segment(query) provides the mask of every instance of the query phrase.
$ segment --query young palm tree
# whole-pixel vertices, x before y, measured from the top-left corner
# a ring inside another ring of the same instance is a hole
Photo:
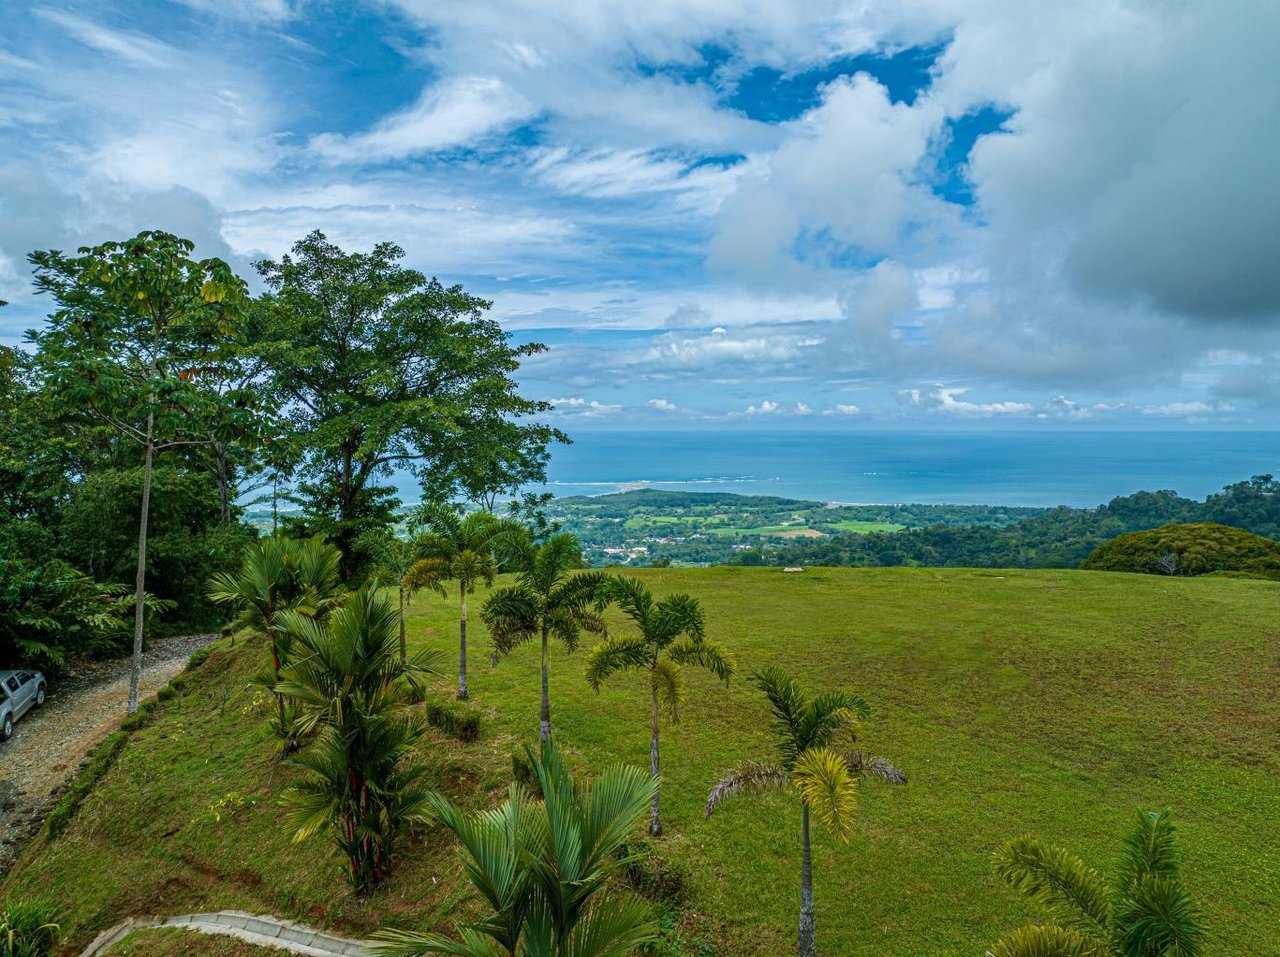
[[[592,649],[587,664],[587,680],[597,692],[604,681],[619,670],[643,670],[649,673],[651,708],[651,777],[657,783],[660,769],[659,740],[660,712],[664,707],[672,721],[678,721],[686,685],[680,666],[688,664],[706,668],[727,685],[736,667],[734,657],[723,645],[706,639],[702,609],[698,601],[687,594],[678,594],[656,601],[648,588],[636,578],[613,577],[603,585],[597,596],[597,608],[616,603],[639,630],[633,635],[608,637]],[[655,788],[649,825],[650,835],[662,834],[659,789]]]
[[[211,601],[232,606],[238,612],[234,623],[242,632],[266,639],[271,649],[272,671],[269,686],[278,684],[289,656],[290,634],[280,626],[280,616],[287,611],[322,620],[346,596],[339,575],[340,554],[336,548],[318,537],[302,541],[273,535],[246,546],[239,574],[217,574],[208,581],[207,594]],[[277,732],[285,742],[286,751],[292,750],[296,742],[288,728],[284,697],[277,692]]]
[[[459,662],[457,700],[466,700],[468,696],[467,671],[467,595],[473,593],[478,582],[491,587],[498,572],[494,549],[499,536],[512,531],[511,526],[488,512],[473,512],[464,517],[451,507],[431,504],[420,511],[419,518],[426,530],[414,543],[420,559],[409,569],[404,581],[414,590],[427,586],[446,596],[445,582],[457,582],[459,595]]]
[[[772,667],[756,672],[751,679],[768,698],[772,714],[771,726],[779,762],[746,761],[726,774],[709,793],[705,813],[708,819],[723,801],[738,796],[791,785],[798,791],[802,805],[801,828],[802,856],[798,957],[816,957],[816,946],[810,836],[810,812],[839,840],[846,842],[857,795],[857,780],[866,774],[893,783],[905,783],[905,775],[884,758],[864,759],[861,752],[838,752],[832,745],[837,737],[846,733],[850,742],[856,741],[856,723],[870,712],[863,698],[844,692],[828,692],[809,700],[796,680],[780,668]]]
[[[371,583],[396,587],[398,591],[398,611],[400,654],[402,661],[407,659],[405,611],[406,595],[417,590],[410,585],[408,575],[418,557],[418,547],[413,540],[400,537],[385,529],[374,532],[367,532],[357,537],[356,546],[371,558],[371,564],[368,570],[368,578]]]
[[[402,661],[398,653],[395,608],[374,589],[358,590],[324,625],[293,610],[280,615],[299,651],[284,669],[276,691],[293,699],[299,708],[293,725],[297,735],[316,733],[316,740],[295,762],[310,773],[282,797],[299,842],[330,826],[336,831],[338,845],[347,859],[349,880],[361,892],[377,884],[390,872],[394,840],[403,825],[426,820],[429,812],[425,768],[411,760],[412,749],[425,728],[405,711],[410,689],[426,672],[434,672],[435,659],[422,655]]]
[[[549,638],[553,636],[562,641],[571,652],[576,648],[582,631],[603,632],[603,624],[592,608],[598,590],[609,576],[597,571],[577,571],[584,567],[580,544],[576,538],[566,533],[554,535],[539,545],[526,528],[518,527],[500,537],[497,543],[504,566],[516,572],[516,585],[492,592],[480,614],[489,629],[494,649],[503,656],[537,635],[541,640],[541,683],[540,740],[547,740],[551,733],[549,686]]]
[[[1055,923],[1027,925],[1001,939],[987,957],[1198,957],[1206,934],[1199,910],[1192,903],[1180,879],[1174,844],[1175,831],[1169,810],[1159,812],[1139,811],[1135,828],[1128,837],[1116,870],[1108,880],[1066,850],[1026,837],[1014,839],[995,856],[997,874],[1034,903],[1047,908],[1055,918]]]
[[[463,842],[467,875],[493,912],[490,917],[462,931],[457,940],[442,935],[385,931],[377,936],[388,943],[378,949],[388,955],[444,954],[485,957],[624,957],[657,938],[658,928],[645,901],[607,891],[607,881],[627,863],[617,853],[642,818],[656,785],[638,768],[620,765],[606,770],[588,787],[573,780],[549,739],[542,744],[540,759],[526,748],[545,800],[533,802],[518,784],[512,784],[507,801],[496,809],[467,815],[438,795],[431,799],[438,820]]]

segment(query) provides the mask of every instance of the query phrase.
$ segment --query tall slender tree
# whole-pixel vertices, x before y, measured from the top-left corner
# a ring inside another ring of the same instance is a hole
[[[658,783],[660,771],[659,733],[661,711],[665,710],[671,721],[678,721],[686,694],[682,665],[694,665],[708,670],[727,685],[736,667],[733,655],[720,643],[706,639],[702,608],[696,599],[686,594],[675,594],[657,601],[643,583],[636,578],[612,577],[598,591],[597,607],[615,603],[637,628],[634,634],[609,636],[593,648],[588,659],[586,672],[589,683],[598,692],[603,682],[618,671],[639,670],[648,673],[651,708],[651,778]],[[662,833],[659,788],[655,786],[651,808],[649,830],[655,837]]]
[[[220,259],[194,260],[192,242],[164,232],[146,231],[129,240],[82,248],[74,258],[54,249],[31,254],[37,291],[51,295],[57,305],[42,331],[31,333],[45,385],[74,414],[111,428],[118,436],[138,444],[142,452],[141,504],[136,568],[134,647],[127,708],[130,715],[137,710],[143,643],[147,532],[154,458],[168,449],[201,447],[236,436],[250,439],[262,428],[253,391],[216,388],[247,299],[245,283]]]
[[[409,571],[406,580],[412,588],[428,587],[446,595],[446,583],[456,583],[459,597],[459,658],[457,699],[466,701],[469,693],[467,675],[467,595],[473,593],[478,582],[491,588],[499,570],[494,550],[500,536],[514,533],[514,525],[499,520],[489,512],[473,512],[464,516],[448,505],[430,504],[418,511],[418,522],[425,529],[415,542],[420,558]]]
[[[488,627],[493,646],[500,655],[508,654],[521,644],[537,637],[541,642],[540,739],[544,741],[552,735],[549,684],[549,638],[556,637],[571,651],[575,650],[583,630],[602,634],[605,626],[593,607],[598,591],[609,576],[597,571],[581,571],[584,565],[580,543],[571,534],[559,533],[538,544],[527,529],[522,527],[503,536],[498,545],[503,565],[516,573],[516,584],[493,591],[480,614]]]
[[[772,713],[771,725],[778,762],[747,761],[727,773],[709,793],[705,813],[708,819],[723,801],[744,794],[793,786],[801,800],[801,899],[797,951],[799,957],[817,957],[810,838],[810,812],[839,840],[846,841],[856,803],[858,778],[866,774],[892,783],[905,783],[905,775],[884,758],[864,758],[860,751],[840,753],[832,745],[843,734],[852,745],[858,721],[869,714],[869,706],[861,697],[845,692],[827,692],[810,700],[794,678],[775,666],[758,671],[750,678],[767,697]]]
[[[994,856],[999,876],[1031,902],[1052,914],[1050,922],[1030,924],[1003,937],[989,953],[987,957],[1199,957],[1206,939],[1202,913],[1189,896],[1181,878],[1171,812],[1140,811],[1113,874],[1106,878],[1068,851],[1027,836],[1013,840]]]

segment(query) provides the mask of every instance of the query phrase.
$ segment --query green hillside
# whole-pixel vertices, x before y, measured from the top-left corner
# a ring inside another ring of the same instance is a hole
[[[1025,832],[1068,846],[1090,861],[1108,862],[1137,807],[1172,806],[1180,827],[1188,886],[1210,914],[1215,954],[1276,953],[1280,944],[1280,847],[1273,838],[1275,796],[1280,785],[1280,709],[1275,700],[1280,652],[1280,586],[1267,581],[1080,572],[931,569],[822,569],[787,575],[773,568],[647,569],[637,572],[660,593],[687,590],[703,600],[710,635],[733,647],[743,669],[782,664],[814,691],[843,687],[861,693],[875,709],[863,732],[868,748],[892,758],[910,777],[906,787],[864,786],[852,842],[844,846],[818,835],[814,849],[819,950],[838,955],[972,955],[1032,914],[991,873],[989,857],[1006,839]],[[60,838],[34,844],[0,891],[62,902],[70,943],[83,946],[95,931],[127,915],[232,907],[274,912],[360,934],[384,923],[447,928],[466,911],[455,848],[433,829],[406,845],[395,877],[367,900],[353,900],[327,840],[293,845],[275,801],[293,771],[277,762],[262,691],[249,680],[262,664],[262,648],[223,641],[179,696],[163,703]],[[693,882],[678,930],[684,940],[713,942],[722,956],[783,954],[794,947],[799,865],[797,801],[783,796],[726,804],[711,822],[702,820],[703,800],[721,770],[745,757],[767,757],[764,702],[744,680],[725,690],[708,676],[691,670],[684,722],[663,734],[665,853]],[[472,645],[471,695],[487,717],[481,739],[468,745],[436,738],[429,753],[444,789],[479,803],[494,799],[510,778],[512,749],[537,733],[537,653],[527,646],[490,672],[482,633]],[[617,758],[648,766],[648,694],[640,678],[617,678],[597,697],[581,677],[585,657],[556,650],[552,665],[553,721],[573,762],[595,769]],[[455,607],[424,595],[412,606],[410,640],[456,650]]]

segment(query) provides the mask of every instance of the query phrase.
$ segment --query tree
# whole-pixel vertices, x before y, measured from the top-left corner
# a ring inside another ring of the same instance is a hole
[[[512,376],[523,358],[545,350],[539,343],[514,346],[498,324],[484,317],[490,303],[401,266],[405,251],[392,243],[380,243],[370,253],[346,253],[317,230],[296,244],[290,255],[256,264],[269,290],[264,302],[272,317],[273,334],[267,348],[272,385],[282,398],[292,434],[309,477],[294,489],[313,530],[326,533],[343,551],[347,579],[356,576],[350,547],[362,532],[388,525],[397,501],[392,489],[375,484],[399,467],[412,469],[428,490],[455,484],[450,477],[471,473],[469,448],[485,430],[502,423],[504,437],[536,461],[549,438],[545,427],[522,425],[525,418],[549,410],[550,404],[523,399]]]
[[[1140,811],[1113,874],[1107,879],[1069,852],[1027,836],[1013,840],[995,855],[995,868],[1000,877],[1032,903],[1048,909],[1056,922],[1028,925],[1006,936],[988,953],[988,957],[1199,957],[1205,937],[1201,913],[1190,899],[1181,880],[1175,846],[1175,831],[1170,811]]]
[[[706,639],[702,609],[696,599],[686,594],[678,594],[656,601],[649,589],[637,579],[616,577],[608,580],[598,593],[598,607],[616,603],[637,628],[637,633],[625,636],[610,636],[594,647],[589,655],[586,672],[589,683],[598,692],[603,682],[617,671],[640,670],[648,672],[651,704],[651,777],[657,783],[660,769],[659,748],[660,709],[664,707],[671,720],[678,721],[685,694],[685,681],[680,666],[695,665],[707,669],[727,685],[736,667],[732,654],[722,644]],[[662,834],[659,789],[655,786],[649,830],[655,836]]]
[[[870,708],[862,698],[845,692],[828,692],[809,700],[796,680],[781,669],[772,667],[757,671],[751,679],[767,697],[773,715],[770,723],[779,762],[746,761],[726,774],[709,793],[705,813],[708,819],[722,802],[736,796],[791,786],[799,793],[802,808],[801,827],[802,857],[798,957],[817,957],[810,841],[810,812],[839,840],[847,842],[851,816],[856,805],[858,779],[866,774],[891,783],[905,783],[905,775],[884,758],[864,758],[860,751],[840,753],[831,746],[839,735],[847,734],[851,743],[856,741],[856,723],[868,715]]]
[[[508,654],[521,644],[536,637],[541,639],[541,680],[540,739],[544,741],[551,736],[549,684],[549,638],[553,636],[562,641],[570,651],[575,651],[582,631],[603,632],[603,623],[592,608],[598,591],[608,577],[599,571],[577,571],[584,567],[579,540],[566,533],[554,535],[541,544],[535,542],[530,532],[522,527],[503,536],[498,543],[503,566],[516,572],[516,585],[492,592],[480,615],[488,627],[495,651],[502,655]]]
[[[358,891],[369,890],[391,872],[395,839],[406,825],[426,821],[429,811],[425,766],[413,760],[413,747],[426,730],[418,719],[406,711],[410,690],[426,672],[435,673],[436,658],[423,654],[402,663],[397,648],[395,609],[374,589],[359,590],[323,624],[293,610],[282,613],[280,622],[304,651],[285,667],[276,690],[298,703],[294,732],[299,737],[317,733],[314,742],[294,760],[307,774],[282,798],[299,842],[331,827],[346,861],[349,879]]]
[[[413,588],[430,587],[445,596],[444,582],[457,582],[459,597],[459,662],[457,699],[466,700],[468,696],[467,671],[467,595],[473,593],[479,581],[491,588],[499,569],[493,550],[500,535],[513,533],[512,523],[503,523],[489,512],[474,512],[462,517],[456,509],[436,503],[420,509],[418,519],[426,531],[416,540],[420,558],[411,568],[406,579]]]
[[[459,497],[485,511],[496,512],[499,498],[510,495],[516,501],[524,488],[545,482],[550,444],[554,442],[569,444],[571,439],[562,431],[541,425],[528,425],[492,415],[482,422],[477,421],[468,433],[446,449],[431,471],[424,476],[424,496],[427,501],[448,502]]]
[[[214,575],[209,579],[207,593],[211,601],[233,607],[237,613],[235,623],[242,631],[267,640],[271,651],[272,669],[269,686],[275,688],[282,679],[282,671],[290,659],[291,634],[282,621],[283,613],[290,612],[321,621],[346,598],[338,577],[339,555],[336,548],[319,538],[296,540],[277,535],[265,538],[245,548],[239,573]],[[286,754],[298,744],[286,712],[284,696],[277,692],[277,733],[285,743]]]
[[[247,297],[245,284],[221,259],[192,260],[193,243],[168,233],[148,231],[128,240],[81,248],[76,258],[52,249],[31,254],[37,291],[51,294],[57,304],[43,332],[31,333],[46,386],[66,405],[109,426],[120,436],[141,445],[143,466],[135,592],[135,629],[128,712],[136,712],[142,661],[147,530],[154,456],[169,449],[207,445],[212,439],[254,434],[259,427],[252,393],[210,389]]]
[[[462,841],[466,873],[493,915],[462,931],[457,940],[442,935],[384,931],[377,936],[388,943],[379,948],[382,953],[405,955],[446,954],[474,957],[625,957],[658,937],[658,928],[645,901],[609,892],[607,884],[628,862],[618,853],[642,817],[657,785],[638,768],[621,765],[607,769],[588,786],[573,780],[551,741],[545,740],[539,758],[526,749],[545,800],[534,803],[517,783],[511,786],[507,801],[497,809],[468,815],[438,795],[430,799],[439,821]]]

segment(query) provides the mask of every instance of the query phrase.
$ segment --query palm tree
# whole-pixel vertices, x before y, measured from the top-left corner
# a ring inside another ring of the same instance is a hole
[[[810,811],[838,840],[847,841],[860,776],[869,775],[892,783],[905,784],[905,775],[884,758],[864,758],[860,751],[841,753],[832,746],[838,735],[848,734],[850,743],[856,741],[856,723],[869,714],[869,705],[860,697],[844,692],[828,692],[809,700],[796,680],[781,669],[773,666],[756,672],[751,679],[767,697],[772,713],[771,727],[779,762],[746,761],[726,774],[709,793],[705,813],[708,819],[723,801],[738,796],[792,785],[799,793],[802,808],[801,825],[802,857],[798,957],[816,957],[816,948],[810,836]]]
[[[454,508],[441,505],[428,505],[419,512],[420,520],[427,529],[415,542],[419,558],[406,575],[405,582],[413,589],[429,587],[445,596],[444,582],[457,582],[459,594],[459,662],[457,700],[466,700],[468,696],[467,671],[467,595],[474,592],[477,583],[483,581],[487,587],[491,587],[499,570],[493,550],[498,537],[512,531],[511,525],[500,520],[488,512],[474,512],[462,517]]]
[[[1175,830],[1169,809],[1158,812],[1140,811],[1114,873],[1107,879],[1067,851],[1026,836],[1013,840],[994,857],[999,876],[1034,903],[1049,910],[1056,922],[1028,925],[1002,938],[987,957],[1198,957],[1206,934],[1200,913],[1189,898],[1181,881],[1174,844]]]
[[[478,957],[624,957],[659,936],[648,904],[631,896],[611,893],[605,885],[628,861],[617,853],[640,821],[657,785],[638,768],[622,765],[605,770],[589,787],[572,779],[551,740],[545,740],[539,757],[526,748],[545,799],[541,803],[531,800],[518,783],[511,786],[506,803],[492,810],[467,815],[438,795],[430,799],[439,821],[463,842],[465,872],[494,913],[461,933],[457,940],[442,935],[385,931],[377,936],[386,942],[378,951],[388,955],[445,954]]]
[[[407,650],[405,613],[406,593],[412,594],[416,590],[409,581],[409,573],[418,557],[417,543],[410,539],[401,538],[388,529],[363,533],[356,539],[356,546],[372,559],[368,572],[368,580],[373,583],[398,587],[399,644],[402,662],[407,660]]]
[[[678,594],[656,601],[649,589],[635,578],[613,577],[598,592],[597,607],[615,603],[639,630],[635,635],[608,637],[592,649],[587,664],[587,680],[598,693],[602,683],[615,672],[626,670],[643,670],[649,672],[651,708],[651,777],[656,782],[660,778],[659,739],[660,711],[664,707],[672,721],[678,721],[686,683],[680,666],[688,664],[706,668],[727,685],[736,665],[733,655],[721,644],[706,639],[702,609],[698,601],[687,594]],[[659,790],[655,787],[649,827],[650,835],[662,834]]]
[[[339,846],[347,859],[349,880],[361,892],[379,883],[390,872],[394,840],[403,825],[428,819],[430,790],[424,779],[425,767],[410,760],[415,742],[424,734],[424,725],[406,711],[410,690],[426,672],[434,673],[435,658],[424,654],[402,662],[397,649],[396,612],[387,598],[367,587],[355,593],[324,625],[295,611],[283,612],[280,622],[301,650],[283,670],[277,691],[298,703],[294,729],[299,736],[316,733],[315,742],[294,761],[310,773],[282,797],[299,842],[330,826],[335,829]]]
[[[280,626],[280,616],[287,611],[322,620],[346,596],[339,577],[340,552],[320,537],[302,540],[271,535],[245,547],[239,574],[215,574],[208,582],[207,595],[213,602],[232,606],[237,613],[234,623],[242,632],[267,639],[271,650],[272,671],[268,686],[278,685],[289,656],[290,634]],[[277,733],[284,739],[287,752],[297,743],[288,728],[284,697],[277,692]]]
[[[500,537],[497,543],[505,566],[516,571],[516,585],[492,592],[480,614],[489,629],[494,649],[500,654],[508,654],[517,646],[537,636],[541,638],[541,683],[540,740],[546,741],[551,735],[549,688],[549,638],[553,636],[562,641],[571,652],[576,648],[582,630],[600,633],[605,627],[592,607],[598,591],[609,576],[597,571],[576,571],[584,567],[580,544],[574,536],[564,533],[553,535],[541,544],[535,542],[531,533],[523,527],[517,527]]]

